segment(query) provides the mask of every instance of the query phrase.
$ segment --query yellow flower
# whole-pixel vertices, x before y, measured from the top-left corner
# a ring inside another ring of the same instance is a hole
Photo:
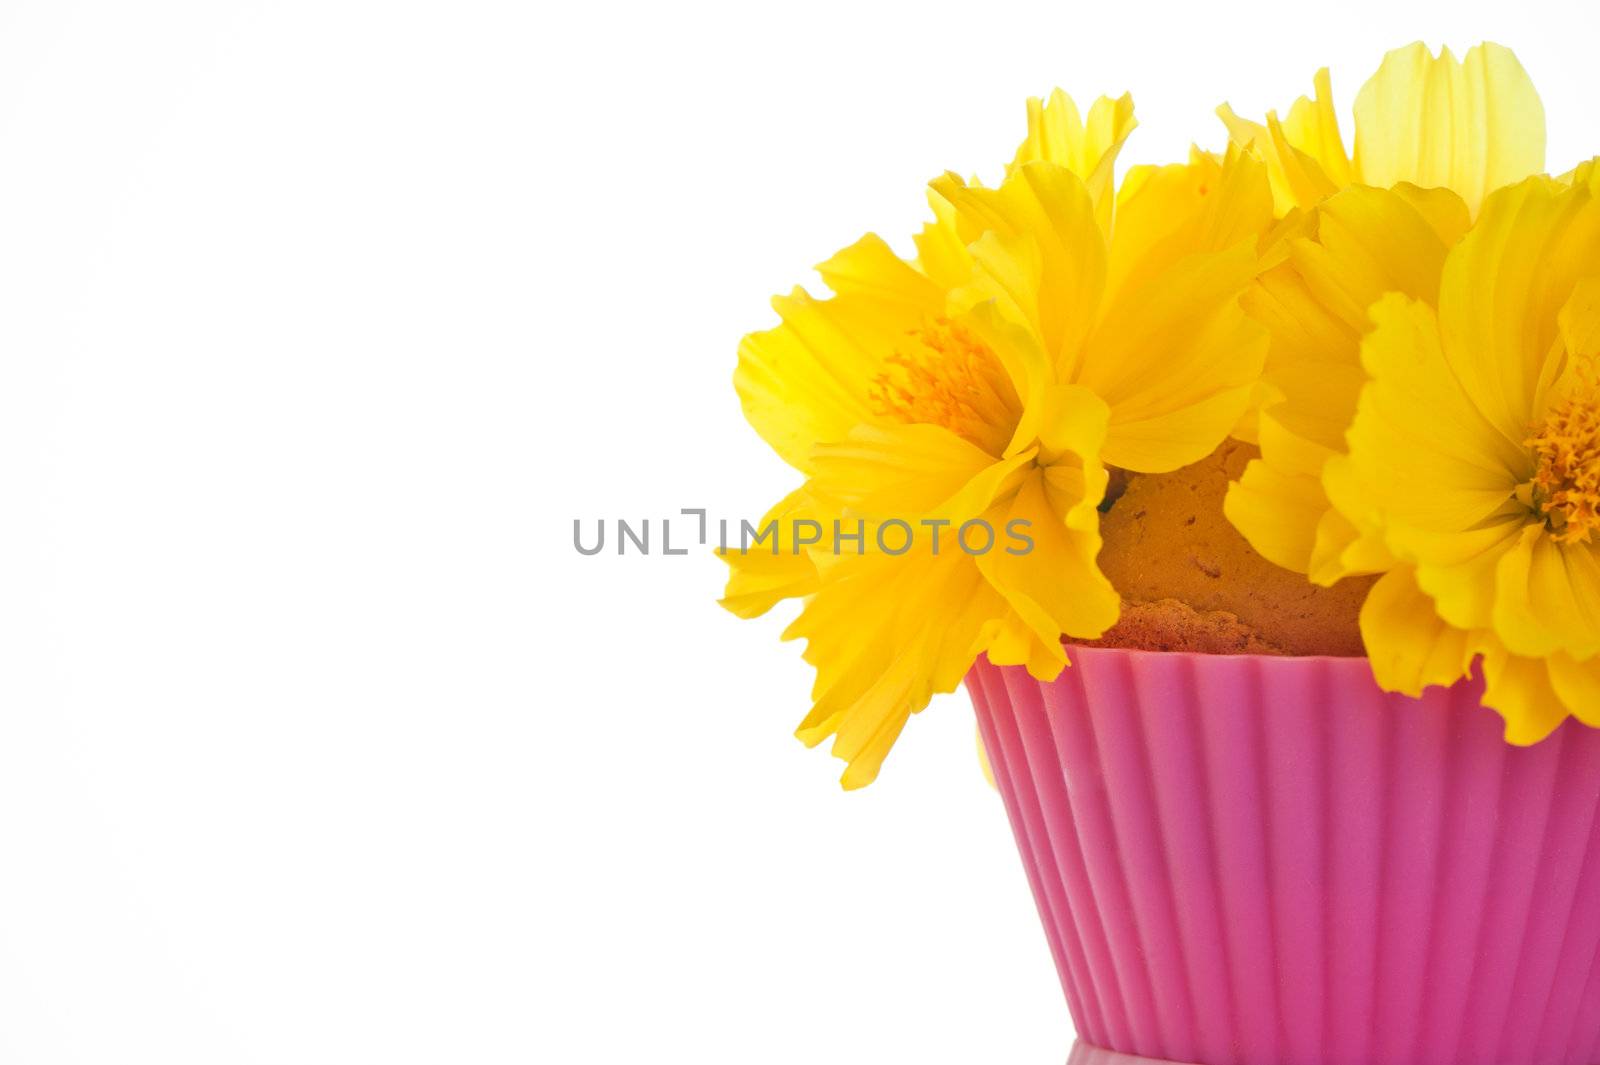
[[[1462,677],[1481,653],[1487,682],[1485,702],[1505,715],[1508,741],[1527,744],[1544,737],[1569,714],[1600,726],[1600,328],[1600,181],[1571,184],[1536,177],[1489,196],[1477,225],[1446,257],[1435,305],[1393,292],[1372,307],[1373,329],[1360,346],[1367,377],[1348,436],[1350,453],[1329,463],[1335,502],[1348,516],[1377,528],[1394,560],[1362,611],[1363,634],[1380,684],[1410,693]]]
[[[1267,162],[1279,212],[1311,207],[1351,183],[1387,188],[1403,182],[1426,188],[1448,188],[1460,195],[1473,215],[1489,192],[1544,170],[1545,133],[1543,107],[1527,75],[1510,50],[1490,42],[1475,46],[1458,62],[1447,48],[1436,57],[1419,41],[1388,53],[1377,71],[1361,88],[1354,106],[1354,154],[1347,154],[1331,99],[1331,82],[1326,68],[1314,75],[1314,98],[1298,98],[1283,121],[1270,112],[1264,125],[1242,119],[1225,103],[1218,111],[1235,143],[1256,148]]]
[[[846,788],[870,783],[906,720],[937,692],[952,691],[980,651],[1049,679],[1066,663],[1061,636],[1098,637],[1116,618],[1119,597],[1095,564],[1107,462],[1139,470],[1175,469],[1212,451],[1244,412],[1265,356],[1266,333],[1246,319],[1237,301],[1256,271],[1256,239],[1271,221],[1271,198],[1263,166],[1237,153],[1224,160],[1198,155],[1187,165],[1136,170],[1113,202],[1109,162],[1132,120],[1123,104],[1101,101],[1083,124],[1061,94],[1030,108],[1030,135],[997,190],[945,176],[934,183],[936,221],[918,237],[919,264],[904,263],[875,237],[865,238],[819,268],[835,297],[818,301],[800,292],[777,304],[783,325],[746,338],[735,379],[748,420],[808,480],[782,507],[802,507],[822,523],[864,524],[866,549],[836,556],[826,549],[784,562],[785,574],[750,575],[734,556],[729,605],[751,614],[786,594],[806,595],[806,605],[785,636],[808,640],[806,657],[817,669],[812,709],[798,732],[809,744],[834,736],[833,753],[847,761]],[[964,551],[959,530],[975,520],[993,529],[1026,528],[1031,551]],[[900,554],[881,549],[875,533],[896,521],[931,529]]]
[[[1375,531],[1332,505],[1329,463],[1345,451],[1345,438],[1365,376],[1360,363],[1360,339],[1370,327],[1368,308],[1386,292],[1399,292],[1431,304],[1437,300],[1439,277],[1447,253],[1468,227],[1466,207],[1453,192],[1402,185],[1390,191],[1355,185],[1339,192],[1300,219],[1298,234],[1283,242],[1282,261],[1265,271],[1243,300],[1248,313],[1267,328],[1273,338],[1262,383],[1267,396],[1260,409],[1256,433],[1261,452],[1227,494],[1224,512],[1260,554],[1327,586],[1350,574],[1381,570],[1391,561]]]
[[[835,296],[818,300],[800,288],[772,302],[783,324],[743,338],[734,379],[747,419],[785,461],[805,475],[811,473],[812,450],[820,443],[838,441],[856,426],[899,421],[878,409],[888,361],[909,344],[908,336],[944,313],[946,292],[968,281],[973,267],[967,245],[981,234],[931,189],[928,196],[936,217],[916,236],[917,262],[905,263],[879,238],[870,234],[816,268]],[[1048,101],[1027,101],[1028,131],[1008,170],[1040,159],[1066,166],[1085,181],[1102,224],[1109,225],[1114,160],[1135,125],[1131,97],[1097,99],[1085,118],[1065,93],[1057,88]],[[779,538],[772,551],[723,554],[732,571],[722,604],[741,617],[757,617],[785,598],[808,596],[818,588],[817,555],[795,549],[785,537],[797,520],[829,524],[837,515],[822,513],[804,490],[795,490],[763,516],[759,529],[776,520]]]
[[[1460,63],[1446,50],[1434,58],[1421,43],[1391,52],[1356,97],[1354,158],[1346,155],[1331,104],[1327,71],[1317,73],[1315,100],[1298,100],[1283,123],[1270,114],[1265,127],[1242,121],[1225,106],[1220,111],[1235,140],[1249,144],[1266,159],[1283,219],[1267,257],[1273,263],[1245,299],[1247,310],[1273,334],[1256,422],[1247,428],[1262,450],[1227,496],[1227,515],[1264,557],[1328,585],[1351,573],[1380,571],[1392,561],[1375,530],[1332,505],[1327,463],[1342,452],[1362,380],[1359,341],[1370,326],[1366,311],[1379,296],[1392,290],[1433,303],[1445,254],[1462,237],[1487,192],[1542,170],[1544,146],[1543,106],[1515,56],[1497,44],[1478,45]]]

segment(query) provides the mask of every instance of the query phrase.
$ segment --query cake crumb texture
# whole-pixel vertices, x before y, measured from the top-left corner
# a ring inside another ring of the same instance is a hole
[[[1224,611],[1199,612],[1177,599],[1164,599],[1149,603],[1124,603],[1118,622],[1097,641],[1081,641],[1083,646],[1226,655],[1248,654],[1283,655],[1282,649],[1268,642],[1233,615]]]

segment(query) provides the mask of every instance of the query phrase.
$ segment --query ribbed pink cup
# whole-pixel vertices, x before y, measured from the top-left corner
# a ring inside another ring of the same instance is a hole
[[[1050,684],[980,658],[966,681],[1077,1030],[1087,1042],[1122,1053],[1206,1065],[1592,1065],[1600,1055],[1600,732],[1572,722],[1530,749],[1505,744],[1498,715],[1480,706],[1481,680],[1409,699],[1379,690],[1364,659],[1217,656],[1074,648],[1072,665]]]

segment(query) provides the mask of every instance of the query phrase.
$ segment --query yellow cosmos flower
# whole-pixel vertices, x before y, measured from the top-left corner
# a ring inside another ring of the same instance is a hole
[[[1288,213],[1267,256],[1273,263],[1246,298],[1247,310],[1273,334],[1257,418],[1251,430],[1262,451],[1227,497],[1227,515],[1265,557],[1328,585],[1351,573],[1379,571],[1390,561],[1379,537],[1350,520],[1329,501],[1323,468],[1340,453],[1363,379],[1358,349],[1372,301],[1392,290],[1432,303],[1445,254],[1466,230],[1487,192],[1541,171],[1545,146],[1542,104],[1512,52],[1492,43],[1476,46],[1459,62],[1446,50],[1434,58],[1421,43],[1390,52],[1356,98],[1354,155],[1347,157],[1330,100],[1328,72],[1317,73],[1315,100],[1297,100],[1285,122],[1270,114],[1265,127],[1243,121],[1225,106],[1220,111],[1234,138],[1261,154],[1272,176],[1279,209]]]
[[[1539,177],[1491,195],[1476,226],[1445,258],[1435,307],[1430,301],[1392,292],[1372,307],[1373,330],[1360,345],[1366,380],[1348,437],[1349,453],[1328,464],[1333,500],[1352,521],[1377,528],[1395,561],[1372,593],[1362,615],[1363,634],[1380,684],[1410,693],[1458,679],[1481,654],[1488,687],[1484,702],[1505,715],[1507,740],[1526,744],[1548,735],[1569,713],[1600,726],[1600,180],[1570,184]]]
[[[748,335],[741,343],[734,383],[749,422],[785,461],[805,475],[812,473],[812,451],[818,444],[840,440],[857,426],[901,420],[881,405],[885,373],[904,371],[888,364],[926,322],[944,314],[945,292],[969,280],[973,261],[966,246],[980,235],[931,189],[928,196],[936,217],[915,238],[918,255],[914,264],[899,259],[880,238],[870,234],[816,268],[835,296],[819,300],[800,288],[772,302],[783,323],[777,328]],[[1115,157],[1135,125],[1131,97],[1097,99],[1084,117],[1070,98],[1058,88],[1049,99],[1027,101],[1028,131],[1007,171],[1034,161],[1049,161],[1066,167],[1085,181],[1102,224],[1109,226]],[[797,520],[829,523],[839,515],[824,513],[802,488],[777,503],[761,520],[760,529],[776,521],[778,537],[771,551],[723,554],[732,571],[722,604],[741,617],[758,617],[783,599],[810,595],[818,587],[817,553],[796,549],[787,537]]]
[[[1224,501],[1226,515],[1264,557],[1327,586],[1350,574],[1382,570],[1391,561],[1374,529],[1360,527],[1330,501],[1326,473],[1330,461],[1345,451],[1345,438],[1365,376],[1360,359],[1360,341],[1370,327],[1368,308],[1388,291],[1435,303],[1445,256],[1469,226],[1466,206],[1453,192],[1402,185],[1389,191],[1356,185],[1335,194],[1299,221],[1297,234],[1282,242],[1282,261],[1265,271],[1243,300],[1248,313],[1267,328],[1273,339],[1262,384],[1267,397],[1258,414],[1257,437],[1262,457],[1251,461]]]
[[[1545,130],[1543,107],[1524,69],[1509,49],[1488,42],[1475,46],[1459,61],[1445,48],[1435,57],[1421,41],[1387,53],[1377,72],[1362,86],[1354,105],[1354,153],[1347,154],[1331,98],[1331,80],[1325,67],[1314,76],[1314,98],[1299,97],[1284,120],[1269,112],[1265,125],[1241,119],[1226,103],[1218,111],[1235,143],[1254,148],[1267,161],[1279,213],[1312,206],[1352,183],[1386,188],[1403,182],[1426,188],[1450,188],[1460,195],[1474,215],[1489,192],[1544,170]]]
[[[1266,333],[1245,318],[1238,299],[1256,273],[1256,240],[1272,219],[1265,167],[1238,152],[1224,160],[1198,155],[1187,165],[1136,170],[1112,203],[1109,162],[1132,120],[1104,100],[1083,124],[1061,95],[1030,109],[1030,137],[997,190],[947,176],[934,183],[936,220],[918,239],[919,263],[902,262],[876,237],[865,238],[819,268],[835,297],[818,301],[800,292],[777,304],[783,325],[745,339],[735,380],[750,423],[808,480],[781,507],[864,531],[864,551],[816,551],[751,574],[735,556],[728,605],[750,614],[791,593],[807,603],[785,637],[807,639],[806,657],[817,669],[812,709],[798,732],[809,744],[834,736],[833,753],[847,761],[846,788],[870,783],[906,721],[938,692],[953,690],[980,651],[1049,679],[1066,664],[1062,636],[1096,637],[1115,621],[1119,597],[1098,569],[1098,508],[1107,486],[1106,462],[1138,470],[1172,470],[1210,453],[1244,412],[1265,356]],[[1032,550],[968,553],[959,531],[974,520],[994,529],[1026,528]],[[892,554],[875,535],[895,521],[935,529]]]

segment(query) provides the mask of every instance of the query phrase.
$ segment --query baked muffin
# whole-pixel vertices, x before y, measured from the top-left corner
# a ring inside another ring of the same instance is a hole
[[[1304,575],[1279,567],[1259,555],[1223,515],[1223,500],[1229,484],[1259,452],[1252,445],[1230,440],[1202,461],[1168,474],[1134,474],[1115,479],[1101,525],[1104,544],[1098,563],[1123,597],[1123,612],[1115,626],[1091,645],[1216,654],[1324,655],[1354,657],[1364,654],[1358,623],[1360,607],[1375,577],[1349,578],[1327,589],[1310,583]]]

